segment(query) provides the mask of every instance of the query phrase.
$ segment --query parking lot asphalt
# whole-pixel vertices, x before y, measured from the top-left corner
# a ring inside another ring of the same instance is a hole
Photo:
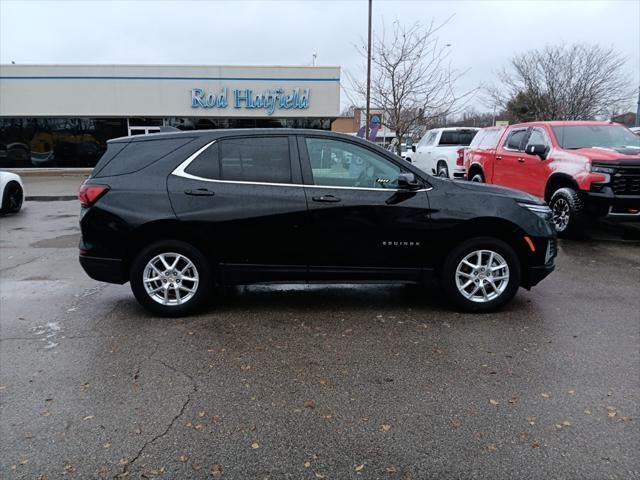
[[[640,379],[640,231],[635,227],[603,224],[589,232],[589,238],[579,242],[561,241],[556,272],[531,291],[520,290],[512,304],[496,314],[472,315],[451,311],[435,290],[417,286],[389,285],[259,286],[216,290],[212,308],[197,316],[179,319],[154,318],[137,305],[127,285],[105,285],[89,279],[77,264],[78,205],[75,201],[27,202],[19,215],[0,218],[0,478],[142,478],[315,479],[378,478],[401,479],[491,478],[631,479],[640,477]]]

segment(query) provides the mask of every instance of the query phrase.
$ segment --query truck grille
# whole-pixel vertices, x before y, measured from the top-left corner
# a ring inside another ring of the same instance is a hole
[[[640,166],[626,166],[618,168],[616,173],[613,177],[611,183],[612,189],[616,195],[640,195]]]

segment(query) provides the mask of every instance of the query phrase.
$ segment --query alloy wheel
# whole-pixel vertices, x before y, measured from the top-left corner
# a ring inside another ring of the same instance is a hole
[[[481,174],[475,174],[471,179],[472,182],[480,183],[484,183],[483,179]]]
[[[491,250],[477,250],[466,255],[458,264],[455,275],[456,285],[460,293],[467,299],[473,302],[484,303],[491,301],[499,297],[506,289],[510,279],[509,268],[507,262],[500,254]]]
[[[182,254],[167,252],[155,256],[146,265],[143,272],[143,284],[148,296],[158,303],[171,306],[180,305],[189,301],[196,293],[199,282],[198,272],[193,262]]]
[[[558,198],[553,204],[552,209],[553,219],[556,229],[560,232],[564,231],[567,227],[569,223],[570,217],[570,207],[568,202],[563,198]]]

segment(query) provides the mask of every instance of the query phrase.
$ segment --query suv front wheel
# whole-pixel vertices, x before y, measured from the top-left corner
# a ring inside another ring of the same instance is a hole
[[[513,248],[501,240],[490,237],[477,237],[465,241],[452,250],[448,255],[444,263],[442,271],[442,286],[449,300],[459,308],[465,311],[474,312],[484,312],[493,310],[502,306],[512,299],[520,285],[521,268],[519,259]]]
[[[204,255],[197,249],[186,242],[174,240],[164,240],[152,244],[145,248],[135,257],[130,270],[130,282],[132,291],[140,304],[150,311],[161,316],[181,316],[190,314],[196,311],[204,305],[210,289],[210,270],[208,262]]]

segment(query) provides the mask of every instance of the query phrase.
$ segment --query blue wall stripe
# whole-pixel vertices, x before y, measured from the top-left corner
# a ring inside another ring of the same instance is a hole
[[[339,82],[340,78],[285,78],[251,77],[150,77],[128,76],[0,76],[0,80],[159,80],[214,81],[243,81],[296,82]]]

